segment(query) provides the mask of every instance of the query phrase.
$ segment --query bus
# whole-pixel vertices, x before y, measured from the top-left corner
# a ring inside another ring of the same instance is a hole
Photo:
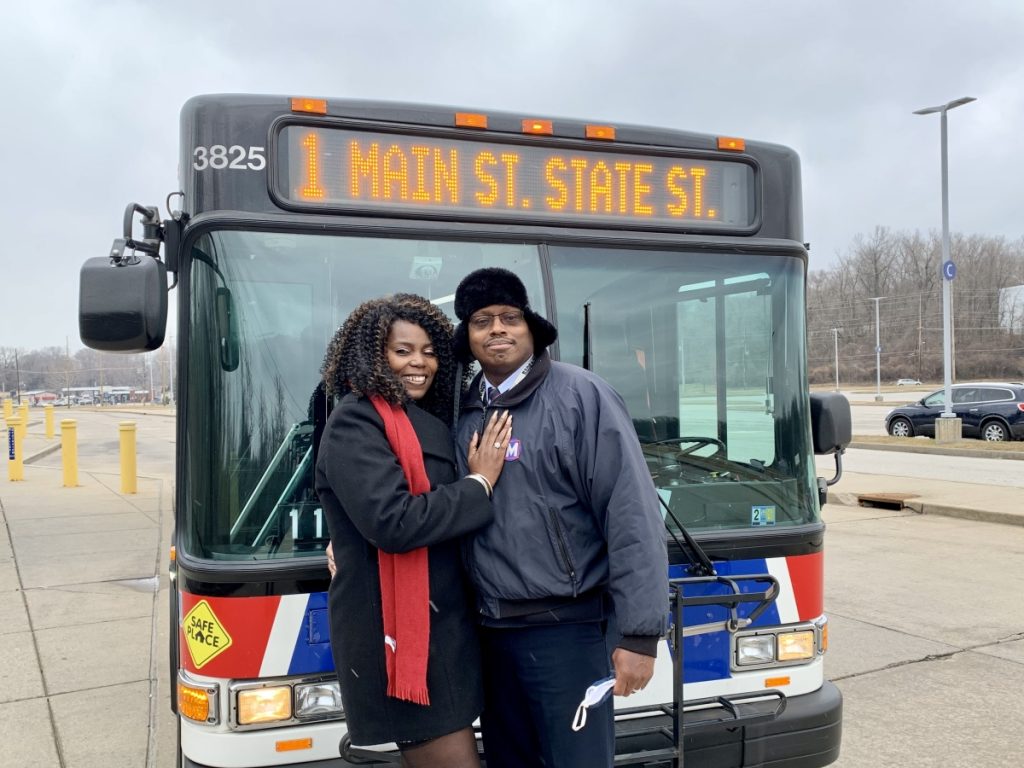
[[[810,395],[806,372],[805,294],[808,251],[803,241],[799,158],[792,149],[764,142],[641,126],[397,103],[255,95],[201,95],[188,101],[181,111],[180,188],[168,196],[166,219],[155,206],[130,203],[110,254],[85,261],[80,278],[80,332],[93,348],[130,352],[157,349],[167,333],[168,292],[176,287],[177,461],[169,658],[182,768],[396,764],[394,745],[353,745],[348,738],[327,626],[326,525],[313,488],[314,425],[310,405],[327,343],[349,312],[366,298],[404,291],[426,296],[451,315],[454,291],[462,277],[480,267],[506,267],[521,276],[535,307],[560,329],[552,357],[589,368],[612,383],[626,401],[661,502],[670,564],[672,630],[661,645],[654,679],[645,691],[617,704],[618,764],[807,767],[829,765],[840,754],[842,697],[824,673],[829,624],[823,605],[825,480],[816,474],[815,454],[839,457],[850,438],[849,405],[841,396]]]

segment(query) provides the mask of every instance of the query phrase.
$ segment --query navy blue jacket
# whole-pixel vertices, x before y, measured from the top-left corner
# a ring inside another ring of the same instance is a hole
[[[610,595],[624,647],[655,654],[655,642],[629,643],[629,637],[653,639],[665,633],[668,609],[667,560],[665,530],[655,489],[627,409],[620,395],[600,377],[579,367],[552,361],[546,352],[538,358],[522,382],[496,399],[486,411],[479,395],[479,375],[462,398],[456,445],[461,471],[466,472],[466,445],[494,408],[509,409],[513,418],[513,437],[504,468],[493,493],[494,523],[476,532],[466,546],[468,566],[482,615],[495,619],[523,613],[532,601],[540,605],[604,591]]]

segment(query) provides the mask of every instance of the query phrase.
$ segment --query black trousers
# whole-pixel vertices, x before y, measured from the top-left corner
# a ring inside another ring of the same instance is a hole
[[[612,698],[589,710],[585,727],[577,733],[572,730],[573,718],[588,686],[612,674],[604,622],[586,622],[510,628],[483,627],[481,631],[485,703],[481,721],[487,768],[612,768],[614,755],[614,707]]]

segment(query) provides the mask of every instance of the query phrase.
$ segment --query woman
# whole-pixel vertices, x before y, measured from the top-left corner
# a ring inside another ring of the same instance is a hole
[[[509,414],[496,414],[469,446],[470,474],[459,480],[451,440],[450,425],[455,381],[451,323],[438,308],[418,295],[402,294],[366,302],[355,309],[329,344],[322,370],[327,394],[342,397],[329,416],[319,448],[315,485],[327,518],[337,570],[328,592],[331,639],[350,736],[355,744],[398,743],[406,767],[477,768],[479,762],[471,724],[483,708],[477,635],[461,564],[459,537],[491,522],[490,492],[501,472],[511,431]]]

